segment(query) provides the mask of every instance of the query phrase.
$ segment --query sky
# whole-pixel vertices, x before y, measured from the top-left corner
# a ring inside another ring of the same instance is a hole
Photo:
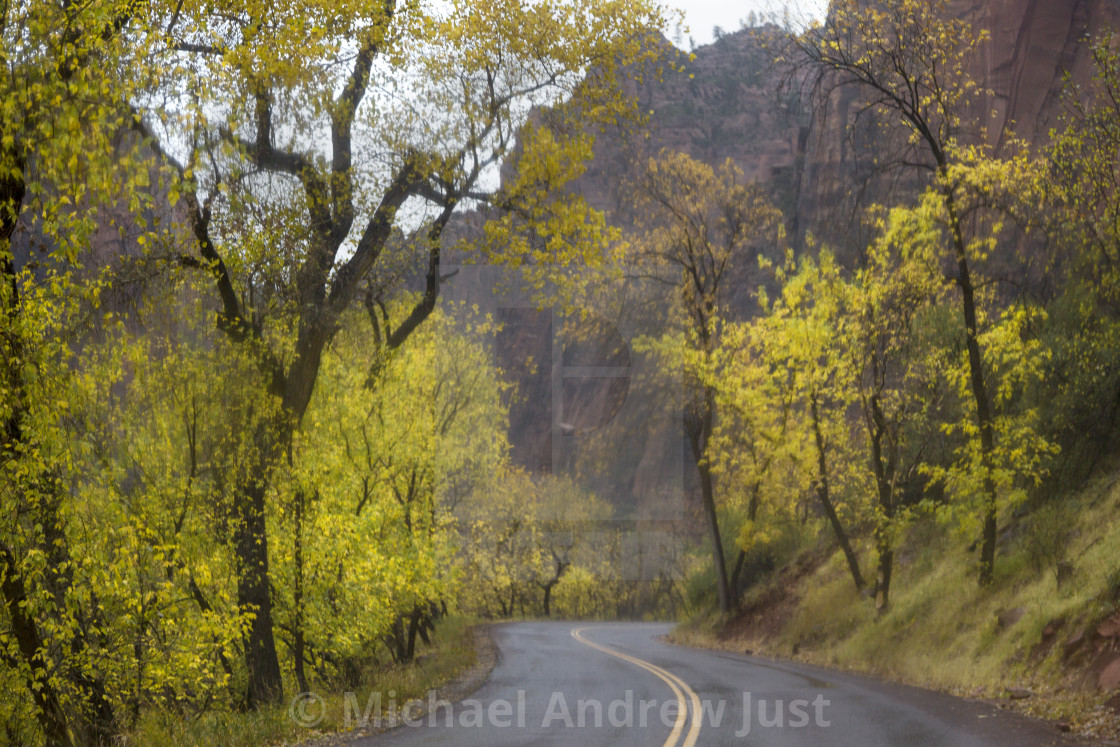
[[[776,14],[780,16],[783,5],[788,5],[791,15],[795,17],[802,15],[821,15],[826,0],[664,0],[666,6],[682,10],[685,14],[685,23],[690,29],[682,35],[682,47],[688,49],[688,36],[693,38],[698,47],[713,42],[713,27],[717,25],[727,32],[738,30],[740,26],[740,20],[745,19],[751,11],[761,14]],[[672,41],[674,35],[671,30],[668,35]]]

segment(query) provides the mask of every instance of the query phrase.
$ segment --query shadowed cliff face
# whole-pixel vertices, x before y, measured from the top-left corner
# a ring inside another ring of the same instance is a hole
[[[996,113],[991,123],[991,142],[995,143],[999,132],[1006,126],[1012,127],[1018,135],[1032,142],[1045,141],[1050,129],[1058,125],[1064,79],[1067,70],[1075,82],[1086,82],[1093,72],[1087,39],[1120,24],[1120,5],[1113,0],[960,0],[953,5],[976,28],[987,28],[993,37],[985,56],[974,63],[973,75],[993,90],[994,96],[986,102],[986,109]]]
[[[808,136],[809,119],[779,104],[780,74],[771,62],[782,43],[781,32],[774,26],[744,30],[726,35],[709,46],[697,48],[693,60],[663,40],[666,57],[679,67],[675,71],[666,66],[660,77],[647,71],[628,80],[629,92],[638,98],[638,110],[649,118],[645,125],[624,133],[612,131],[598,137],[594,158],[583,177],[573,187],[597,207],[609,211],[616,225],[629,226],[632,222],[628,182],[634,177],[636,168],[664,148],[683,153],[716,167],[731,158],[742,170],[748,180],[768,184],[775,202],[789,213],[795,212],[799,158]]]
[[[971,75],[992,93],[976,100],[964,125],[972,142],[985,141],[998,148],[1006,142],[1009,131],[1031,143],[1045,143],[1051,130],[1060,125],[1067,74],[1074,84],[1085,84],[1092,76],[1092,63],[1088,40],[1107,28],[1120,26],[1120,4],[1112,0],[957,0],[949,5],[952,12],[977,30],[987,29],[992,37],[972,63]],[[852,132],[849,128],[861,103],[854,89],[834,94],[827,107],[814,112],[804,155],[805,167],[798,189],[797,218],[802,227],[813,228],[827,224],[850,227],[854,238],[853,209],[874,200],[885,201],[908,197],[913,191],[913,181],[907,187],[904,174],[900,185],[889,177],[863,182],[870,174],[869,154],[882,145],[873,120],[862,121]]]
[[[776,204],[785,212],[792,235],[810,231],[835,241],[859,242],[857,210],[872,201],[903,200],[914,192],[913,175],[872,175],[871,154],[884,148],[883,132],[867,115],[851,128],[862,102],[857,88],[836,91],[825,106],[802,112],[787,106],[794,98],[782,92],[782,72],[771,64],[782,33],[772,26],[738,31],[695,51],[695,58],[679,72],[666,71],[660,82],[649,75],[634,86],[644,111],[652,112],[647,130],[627,139],[612,133],[599,139],[595,160],[578,187],[598,206],[610,210],[619,225],[629,225],[624,176],[632,159],[652,155],[663,147],[684,152],[714,166],[731,157],[751,180],[766,184]],[[974,61],[972,75],[993,93],[975,102],[971,112],[971,138],[1001,145],[1009,128],[1029,142],[1041,143],[1060,122],[1066,73],[1074,83],[1086,83],[1093,74],[1087,39],[1108,27],[1120,27],[1120,3],[1115,0],[955,0],[950,11],[978,29],[989,29],[991,40]]]

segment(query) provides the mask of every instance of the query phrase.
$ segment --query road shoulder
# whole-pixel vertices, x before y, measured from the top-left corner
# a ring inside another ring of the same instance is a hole
[[[932,689],[895,679],[884,678],[872,673],[841,669],[753,653],[739,653],[717,645],[705,646],[702,641],[693,639],[686,643],[674,641],[671,634],[657,638],[663,643],[683,649],[707,652],[724,658],[742,661],[746,665],[762,666],[820,678],[828,678],[839,683],[861,687],[879,694],[905,701],[934,715],[952,721],[960,719],[966,711],[970,720],[983,721],[982,730],[1001,740],[1014,739],[1015,734],[1024,732],[1049,733],[1055,745],[1106,745],[1110,747],[1120,747],[1120,743],[1086,739],[1069,733],[1069,727],[1058,722],[1035,717],[1017,710],[1009,700],[986,698],[981,699],[964,697],[954,693]]]
[[[479,624],[471,628],[475,653],[475,663],[465,669],[434,690],[434,701],[445,700],[452,703],[458,703],[465,699],[483,685],[489,677],[500,658],[500,650],[493,639],[493,624]],[[371,737],[402,725],[399,717],[391,718],[385,717],[377,724],[371,723],[348,732],[339,732],[320,736],[299,743],[299,747],[361,747]],[[414,714],[418,718],[425,712],[421,709]]]

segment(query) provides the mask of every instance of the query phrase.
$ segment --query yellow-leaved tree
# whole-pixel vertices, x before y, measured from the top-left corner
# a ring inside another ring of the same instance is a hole
[[[745,322],[726,324],[710,375],[721,417],[713,434],[710,450],[712,466],[724,489],[724,510],[738,521],[736,544],[739,551],[729,579],[734,592],[754,580],[742,576],[752,554],[769,565],[768,555],[779,545],[784,535],[799,525],[804,496],[809,492],[815,463],[805,457],[813,451],[801,416],[800,399],[791,376],[778,358],[782,346],[774,345],[764,317]]]
[[[595,214],[579,199],[552,200],[555,189],[579,173],[579,162],[589,155],[592,127],[631,114],[633,107],[618,87],[614,71],[652,55],[649,34],[663,23],[660,9],[651,3],[609,0],[577,5],[560,2],[312,2],[280,7],[249,0],[222,5],[188,2],[145,6],[141,11],[164,31],[146,95],[132,97],[138,129],[176,178],[182,213],[193,245],[170,258],[208,275],[219,303],[216,326],[259,361],[255,385],[279,402],[277,417],[246,434],[260,458],[256,468],[228,486],[236,497],[232,541],[238,568],[238,604],[251,620],[243,641],[250,704],[279,700],[283,687],[276,646],[269,564],[268,499],[274,468],[282,462],[311,401],[325,352],[346,311],[394,245],[406,247],[421,263],[425,290],[385,329],[382,351],[398,349],[433,312],[439,292],[443,233],[458,209],[489,204],[511,217],[488,229],[486,246],[499,247],[506,261],[595,262],[607,234]],[[494,175],[517,139],[520,176],[495,190]],[[552,106],[554,127],[523,125],[530,108]]]
[[[704,515],[708,527],[720,609],[727,613],[737,604],[730,587],[718,515],[717,491],[711,467],[710,441],[718,419],[716,394],[710,375],[723,321],[745,311],[731,303],[736,290],[742,287],[762,255],[772,254],[781,237],[780,215],[759,186],[746,183],[742,172],[729,160],[717,170],[682,153],[664,151],[646,164],[635,185],[635,209],[638,216],[629,259],[636,273],[654,278],[666,286],[669,313],[664,335],[644,342],[685,375],[685,428],[698,474]],[[738,305],[747,307],[752,301],[739,298]]]
[[[799,409],[800,442],[809,445],[813,492],[846,560],[855,588],[862,591],[865,581],[849,527],[865,511],[866,472],[858,456],[862,444],[853,434],[845,415],[855,400],[854,372],[842,362],[848,351],[843,341],[850,290],[832,254],[822,249],[818,260],[806,256],[795,262],[791,255],[777,273],[782,290],[758,322],[765,359],[772,375],[780,379],[779,392],[787,388]]]
[[[498,376],[478,338],[481,329],[457,325],[438,309],[429,323],[369,380],[369,362],[378,353],[363,314],[353,313],[325,356],[320,382],[298,438],[294,440],[291,466],[277,475],[277,495],[271,513],[278,535],[290,540],[275,551],[277,585],[284,617],[283,628],[297,679],[306,684],[305,664],[326,675],[347,677],[382,644],[396,662],[413,660],[418,638],[427,641],[435,620],[454,602],[458,585],[453,562],[457,545],[453,514],[456,504],[499,471],[506,458],[506,421]]]
[[[788,61],[800,70],[808,70],[808,86],[827,97],[840,87],[857,87],[866,105],[862,110],[877,112],[887,125],[904,134],[908,151],[898,156],[896,165],[916,169],[929,198],[938,200],[958,292],[957,299],[963,321],[970,399],[975,425],[977,479],[967,484],[981,496],[982,519],[978,581],[984,586],[992,580],[1000,502],[995,460],[997,437],[992,399],[999,382],[992,380],[983,349],[979,290],[984,284],[975,271],[995,246],[1001,225],[998,219],[984,219],[994,201],[976,198],[999,182],[988,178],[996,172],[987,166],[1002,164],[987,147],[967,147],[968,138],[981,135],[967,114],[984,92],[969,72],[973,56],[990,35],[987,30],[975,29],[954,15],[947,0],[889,0],[867,3],[857,0],[833,2],[825,19],[794,38]],[[1012,148],[1011,163],[1023,157]]]
[[[913,506],[923,498],[925,486],[921,468],[938,433],[937,408],[945,396],[940,353],[928,331],[937,310],[945,301],[945,283],[937,260],[940,236],[936,223],[919,209],[897,208],[890,211],[872,210],[877,235],[868,248],[864,264],[849,282],[844,319],[839,331],[840,365],[849,370],[863,428],[875,499],[871,501],[878,571],[874,586],[878,611],[885,612],[889,605],[895,551]]]

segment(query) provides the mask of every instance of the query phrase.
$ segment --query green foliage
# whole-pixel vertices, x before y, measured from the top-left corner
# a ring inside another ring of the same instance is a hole
[[[996,485],[1002,506],[1016,506],[1028,498],[1028,489],[1039,486],[1059,448],[1041,433],[1037,409],[1022,404],[1025,390],[1040,385],[1048,352],[1031,331],[1046,315],[1041,309],[1021,306],[1006,309],[982,337],[985,351],[985,366],[998,386],[992,386],[996,448],[992,451],[990,476]],[[944,468],[929,465],[928,474],[943,485],[958,499],[944,508],[954,515],[966,533],[976,533],[985,508],[976,501],[983,501],[985,471],[982,467],[978,433],[974,415],[966,410],[969,399],[969,372],[961,362],[944,370],[949,384],[965,406],[965,417],[943,425],[945,433],[961,443],[954,464]]]
[[[1120,194],[1117,187],[1118,146],[1120,142],[1120,118],[1117,114],[1120,92],[1120,58],[1115,48],[1115,31],[1105,31],[1090,41],[1090,49],[1094,65],[1092,82],[1082,90],[1067,81],[1066,99],[1071,110],[1061,130],[1052,133],[1053,143],[1047,151],[1049,170],[1044,186],[1052,210],[1049,227],[1057,246],[1064,250],[1075,249],[1071,263],[1074,276],[1086,280],[1111,316],[1115,316],[1120,297],[1120,287],[1116,270],[1120,252]]]

